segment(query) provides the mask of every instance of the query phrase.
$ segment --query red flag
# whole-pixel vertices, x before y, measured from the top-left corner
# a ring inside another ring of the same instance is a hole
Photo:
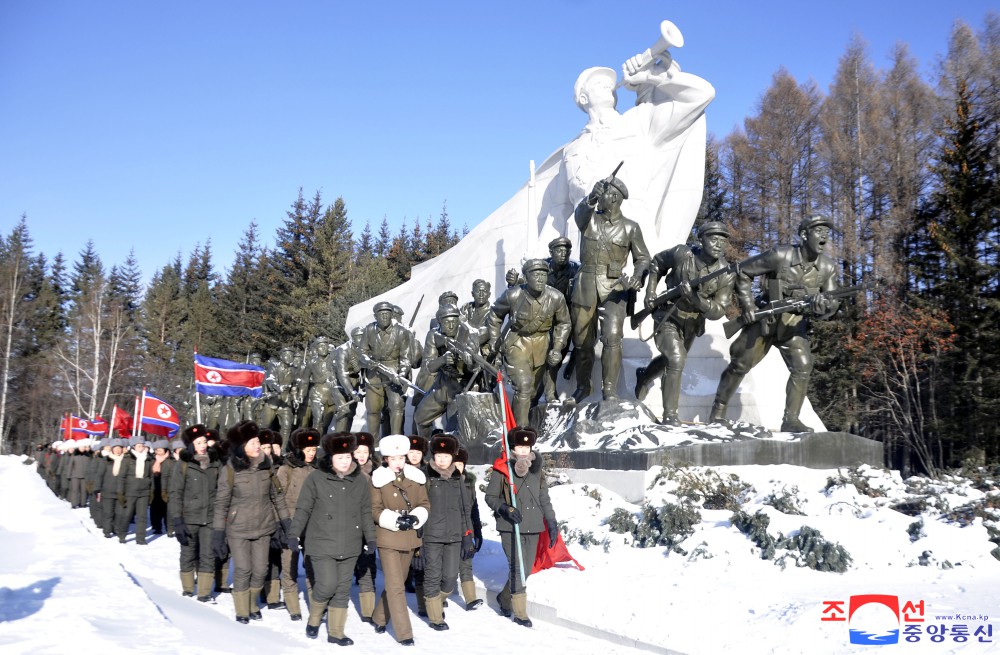
[[[501,402],[503,406],[503,412],[507,431],[514,429],[517,425],[510,405],[506,398],[505,388],[503,384],[503,380],[501,372],[497,371],[497,382],[500,393]]]
[[[557,540],[555,546],[550,549],[547,530],[539,534],[539,539],[534,562],[531,573],[533,574],[545,569],[553,567],[556,564],[562,562],[571,562],[581,571],[585,570],[583,566],[570,555],[562,537],[561,532],[557,533]]]
[[[60,429],[62,433],[62,440],[67,441],[72,440],[72,432],[70,419],[69,414],[65,414],[61,422]]]
[[[116,432],[121,437],[129,438],[132,434],[133,422],[133,418],[131,415],[115,405],[113,413],[113,423],[111,426],[112,431]]]
[[[169,437],[174,435],[179,429],[179,415],[172,406],[150,394],[146,393],[143,400],[140,416],[140,429],[157,435]]]

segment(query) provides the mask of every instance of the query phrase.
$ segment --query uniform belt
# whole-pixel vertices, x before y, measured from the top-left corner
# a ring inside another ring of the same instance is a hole
[[[580,268],[579,272],[583,273],[587,273],[606,274],[608,269],[608,264],[583,264]]]

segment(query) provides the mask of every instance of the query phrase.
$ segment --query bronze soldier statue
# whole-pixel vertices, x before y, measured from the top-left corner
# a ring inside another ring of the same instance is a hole
[[[738,265],[743,275],[737,276],[736,287],[746,326],[730,346],[730,362],[721,377],[710,416],[710,422],[724,422],[728,402],[749,370],[759,363],[773,345],[779,349],[790,371],[786,389],[786,401],[781,430],[792,432],[813,432],[799,418],[813,364],[808,332],[811,319],[824,319],[833,315],[839,307],[839,301],[824,296],[822,292],[832,292],[838,289],[835,263],[824,254],[832,225],[828,217],[814,216],[800,222],[798,229],[800,244],[796,246],[777,246],[753,259]],[[773,303],[787,299],[810,299],[806,307],[756,320],[755,312]],[[752,278],[759,275],[765,276],[761,299],[755,304],[751,288]]]
[[[604,400],[617,399],[617,388],[622,362],[623,327],[630,293],[641,288],[650,263],[650,256],[638,224],[622,215],[621,204],[628,196],[628,190],[622,181],[613,175],[596,183],[591,193],[575,209],[575,219],[581,233],[581,265],[572,294],[572,323],[577,385],[573,397],[578,403],[591,394],[591,375],[594,363],[599,320],[602,351],[602,388]],[[633,274],[630,278],[623,271],[631,253],[633,264]]]
[[[454,407],[454,399],[470,385],[474,368],[471,353],[479,347],[478,337],[473,337],[460,320],[461,311],[453,305],[445,305],[436,312],[438,327],[430,329],[425,340],[423,359],[426,370],[434,376],[432,385],[415,410],[413,420],[417,427],[418,436],[430,437],[434,421]]]
[[[287,441],[292,429],[293,415],[292,396],[295,371],[292,365],[294,350],[291,346],[281,346],[278,359],[269,360],[266,369],[264,388],[264,399],[260,425],[262,429],[270,428],[276,416],[279,422],[279,428],[283,441]]]
[[[485,331],[487,321],[491,307],[491,283],[482,279],[478,279],[473,282],[472,289],[472,294],[473,300],[467,303],[461,307],[461,316],[464,322],[468,324],[470,328]]]
[[[414,333],[410,331],[414,346],[411,350],[411,368],[419,368],[415,382],[416,386],[421,389],[428,389],[433,382],[434,376],[422,363],[424,347],[417,339]],[[458,296],[455,292],[448,290],[439,295],[438,302],[438,310],[444,307],[458,305]],[[416,390],[411,399],[412,406],[417,407],[423,398],[423,394]],[[429,329],[433,330],[439,328],[439,322],[436,316],[430,319]],[[414,432],[417,429],[414,423]],[[413,363],[419,361],[419,364]]]
[[[411,338],[407,329],[393,320],[393,304],[383,301],[374,305],[375,322],[365,327],[361,340],[359,364],[367,370],[366,410],[368,431],[375,435],[381,434],[381,415],[383,407],[388,406],[390,423],[389,429],[391,434],[402,434],[406,386],[402,380],[410,375],[410,352]]]
[[[238,401],[235,408],[233,408],[232,416],[227,418],[227,423],[219,429],[224,430],[242,420],[252,420],[256,422],[261,421],[261,412],[263,404],[263,399],[250,396],[242,396],[237,399]],[[251,353],[248,358],[248,363],[260,367],[264,367],[262,356],[258,353]]]
[[[355,417],[358,405],[362,397],[362,371],[359,360],[361,340],[364,332],[363,328],[357,327],[351,330],[351,339],[332,351],[333,371],[337,382],[333,389],[333,394],[337,408],[334,415],[335,430],[339,432],[345,432],[349,431]]]
[[[550,255],[545,261],[548,263],[549,269],[547,284],[562,293],[566,300],[568,306],[571,306],[572,292],[576,277],[580,267],[580,263],[570,259],[572,244],[568,238],[560,236],[549,242],[548,247]],[[549,400],[553,400],[557,397],[556,388],[559,366],[548,367],[543,383],[545,396]],[[509,287],[526,282],[524,278],[517,273],[516,269],[511,268],[506,275],[506,280]],[[572,358],[563,376],[568,380],[576,359]],[[563,352],[564,360],[569,348],[569,342]]]
[[[548,264],[543,259],[532,259],[525,262],[522,270],[527,283],[508,289],[493,305],[489,324],[490,336],[489,347],[498,342],[503,321],[509,316],[510,330],[501,346],[505,358],[507,374],[515,390],[512,406],[514,418],[519,426],[527,426],[530,406],[547,367],[558,367],[571,329],[570,314],[565,299],[560,292],[546,284],[548,276]]]
[[[313,351],[314,355],[306,365],[306,369],[302,375],[303,386],[308,389],[307,401],[311,411],[311,427],[323,433],[328,430],[336,407],[336,399],[334,395],[334,389],[336,385],[336,377],[333,367],[333,360],[330,354],[329,340],[326,336],[320,335],[315,338],[313,344]]]
[[[660,353],[647,367],[637,369],[636,396],[642,401],[655,378],[660,377],[663,409],[662,425],[679,425],[678,408],[682,373],[688,352],[695,338],[704,334],[706,319],[716,320],[724,316],[731,301],[735,277],[723,255],[730,234],[722,222],[706,222],[699,230],[700,247],[693,249],[683,244],[658,253],[653,259],[646,289],[645,306],[654,309],[654,341]],[[668,290],[680,295],[674,300],[657,305],[656,286],[660,279],[664,279]],[[700,279],[719,270],[719,276],[699,284]]]

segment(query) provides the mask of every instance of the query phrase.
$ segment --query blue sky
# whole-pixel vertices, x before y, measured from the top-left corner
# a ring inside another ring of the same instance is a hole
[[[342,195],[357,235],[369,219],[375,230],[385,215],[395,231],[403,220],[436,220],[445,201],[454,227],[474,226],[514,193],[526,179],[529,159],[539,162],[578,133],[586,118],[572,101],[572,84],[582,69],[598,65],[614,67],[654,43],[661,19],[669,18],[682,30],[687,44],[673,54],[683,68],[712,82],[718,95],[708,111],[709,131],[724,137],[749,114],[781,65],[801,81],[812,78],[826,91],[853,32],[863,35],[875,65],[885,67],[894,42],[907,42],[926,75],[933,73],[955,19],[963,19],[978,30],[994,2],[967,0],[959,2],[878,0],[723,2],[666,2],[573,0],[478,2],[191,1],[149,2],[0,0],[0,229],[4,234],[25,213],[37,250],[51,256],[61,250],[71,262],[88,239],[93,239],[107,267],[122,262],[133,247],[145,276],[210,239],[222,274],[245,228],[255,218],[268,244],[301,186],[309,197],[319,189],[328,203]],[[618,108],[626,109],[634,99],[625,93]]]

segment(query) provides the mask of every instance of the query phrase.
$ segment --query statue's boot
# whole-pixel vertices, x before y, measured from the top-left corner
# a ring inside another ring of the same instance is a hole
[[[614,346],[610,346],[605,343],[602,353],[602,375],[603,381],[602,386],[603,398],[606,400],[618,400],[618,393],[617,389],[622,365],[622,349],[621,344]]]
[[[581,349],[576,350],[576,360],[575,364],[576,372],[577,388],[573,394],[573,399],[578,403],[583,402],[591,393],[591,382],[592,372],[595,361],[595,356],[592,349]]]
[[[781,427],[782,432],[813,432],[815,431],[800,421],[799,416],[805,397],[808,386],[809,375],[792,372],[789,377],[786,387],[786,405]]]
[[[731,424],[726,419],[726,414],[728,402],[739,386],[744,376],[734,372],[727,366],[722,375],[717,390],[716,397],[709,418],[709,423],[727,425]]]
[[[636,379],[635,392],[636,398],[640,401],[644,401],[656,378],[661,376],[666,366],[666,360],[662,355],[658,355],[645,367],[639,367],[636,371]]]
[[[661,377],[661,388],[663,411],[663,417],[660,424],[674,426],[679,426],[678,411],[682,371],[675,369],[667,368]]]

